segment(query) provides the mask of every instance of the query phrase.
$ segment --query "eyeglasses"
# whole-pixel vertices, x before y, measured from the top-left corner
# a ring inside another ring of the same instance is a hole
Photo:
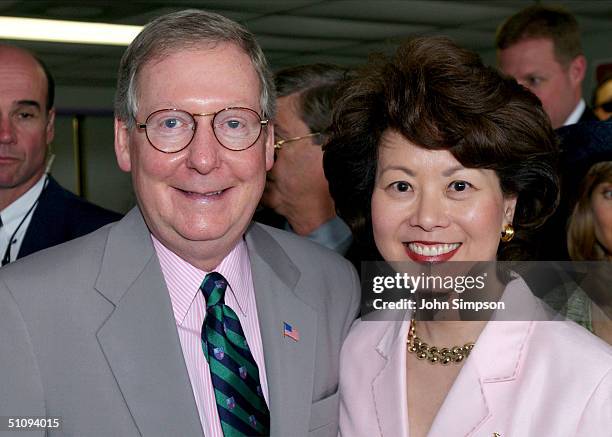
[[[239,151],[250,148],[259,138],[264,126],[268,126],[268,120],[263,120],[257,112],[249,108],[235,107],[228,107],[216,112],[206,113],[191,113],[177,109],[161,109],[150,114],[144,123],[136,123],[137,128],[144,129],[149,143],[156,149],[164,153],[176,153],[186,148],[194,138],[198,124],[194,117],[201,117],[212,116],[211,125],[215,137],[222,146],[230,150]]]
[[[606,112],[612,112],[612,101],[607,101],[609,102],[606,102],[596,106],[596,108],[601,108]]]
[[[305,135],[292,138],[288,139],[281,139],[275,142],[274,145],[274,149],[280,150],[280,149],[284,147],[285,144],[297,141],[306,138],[308,138],[320,135],[320,132],[315,132],[317,133],[312,133]]]

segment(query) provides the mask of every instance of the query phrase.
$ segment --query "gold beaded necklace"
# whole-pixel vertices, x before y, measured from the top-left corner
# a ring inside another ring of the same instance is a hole
[[[468,357],[475,344],[474,342],[466,343],[463,347],[457,346],[439,348],[435,346],[431,346],[421,340],[416,333],[416,321],[412,317],[407,338],[408,352],[416,354],[417,358],[421,360],[426,359],[432,364],[440,363],[447,366],[450,362],[458,364]]]

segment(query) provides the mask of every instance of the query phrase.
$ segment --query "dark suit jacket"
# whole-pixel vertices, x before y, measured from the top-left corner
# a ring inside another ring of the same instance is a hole
[[[569,261],[569,256],[566,239],[567,223],[578,197],[581,183],[591,166],[595,163],[612,159],[612,122],[602,122],[594,118],[590,109],[587,107],[582,117],[578,123],[562,127],[556,130],[561,149],[559,167],[559,172],[561,179],[560,203],[557,209],[544,225],[534,236],[538,260]],[[588,111],[594,119],[588,122],[584,120]]]
[[[109,223],[120,220],[122,215],[95,205],[77,196],[60,186],[53,177],[49,176],[47,184],[40,197],[39,203],[34,212],[17,257],[22,258],[32,253],[73,239],[89,233]]]
[[[593,121],[599,121],[590,107],[586,106],[585,109],[582,114],[578,121],[578,123]]]

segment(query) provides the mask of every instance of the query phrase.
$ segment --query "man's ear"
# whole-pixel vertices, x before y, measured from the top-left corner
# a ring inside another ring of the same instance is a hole
[[[272,167],[274,163],[274,125],[270,120],[267,130],[267,135],[265,141],[265,153],[266,171],[269,171]]]
[[[46,134],[46,143],[48,146],[52,142],[54,138],[55,128],[55,109],[53,108],[48,111],[47,117]]]
[[[117,162],[121,170],[127,172],[131,172],[130,140],[129,130],[126,124],[121,120],[115,117],[114,126],[114,145]]]
[[[586,74],[587,64],[585,56],[579,55],[571,61],[568,68],[568,71],[571,82],[576,86],[581,86],[583,80]]]

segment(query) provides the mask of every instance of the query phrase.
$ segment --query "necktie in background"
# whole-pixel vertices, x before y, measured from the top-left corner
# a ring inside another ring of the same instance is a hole
[[[209,365],[221,426],[225,437],[260,435],[269,435],[270,416],[261,387],[258,368],[249,349],[244,333],[236,313],[224,303],[227,281],[220,273],[212,272],[205,277],[200,288],[206,300],[207,308],[201,334],[203,352]]]

